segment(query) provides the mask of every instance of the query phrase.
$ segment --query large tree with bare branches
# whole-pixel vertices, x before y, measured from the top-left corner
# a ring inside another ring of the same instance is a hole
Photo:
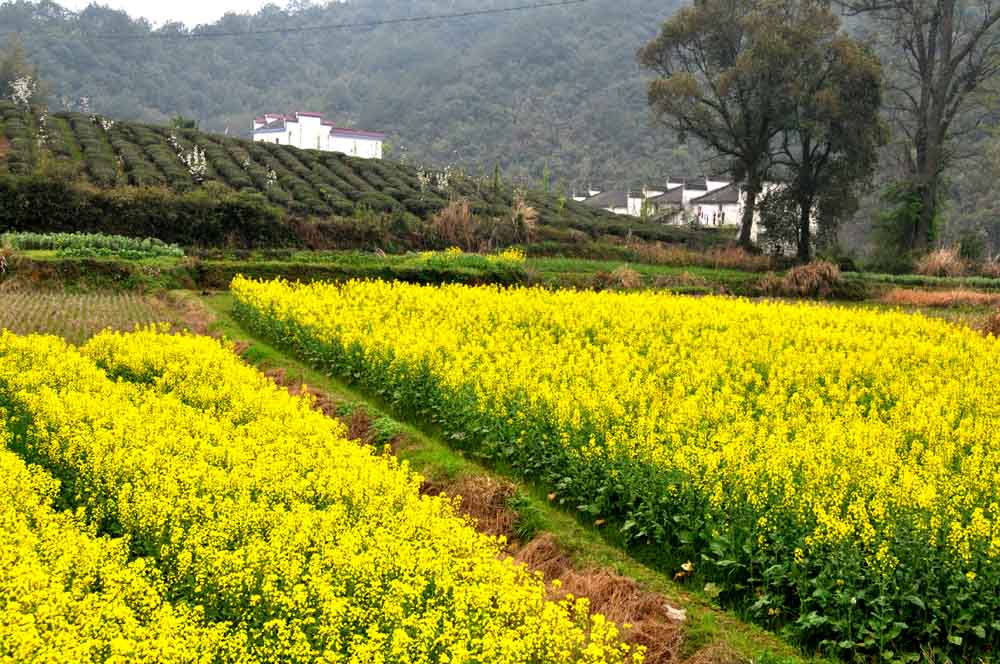
[[[845,11],[863,14],[874,20],[879,34],[888,41],[883,60],[889,70],[890,116],[898,137],[905,138],[902,155],[909,180],[906,185],[920,202],[920,209],[912,228],[906,229],[904,240],[908,249],[923,251],[930,246],[941,199],[943,174],[956,158],[954,147],[962,116],[979,90],[1000,71],[1000,3],[993,0],[835,0]]]

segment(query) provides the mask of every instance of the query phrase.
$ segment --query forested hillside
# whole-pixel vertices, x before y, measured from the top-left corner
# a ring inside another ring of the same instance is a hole
[[[323,112],[341,125],[386,131],[392,158],[461,167],[472,173],[491,173],[497,164],[509,176],[529,176],[539,181],[548,165],[553,186],[600,182],[605,186],[641,186],[644,179],[700,172],[698,146],[680,146],[676,137],[650,127],[645,97],[645,74],[636,63],[635,53],[679,3],[654,0],[620,0],[448,21],[304,33],[189,40],[169,38],[186,28],[169,25],[155,31],[156,39],[133,39],[151,31],[149,24],[120,12],[93,6],[75,15],[52,3],[13,2],[0,6],[0,26],[20,33],[30,58],[53,84],[52,109],[65,108],[89,97],[92,110],[112,117],[162,123],[179,113],[198,120],[204,130],[245,134],[255,113],[301,110]],[[230,16],[194,32],[239,31],[360,22],[512,5],[500,0],[355,0],[288,11],[270,5],[254,16]]]

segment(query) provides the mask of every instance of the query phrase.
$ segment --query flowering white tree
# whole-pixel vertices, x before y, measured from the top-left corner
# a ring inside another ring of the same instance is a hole
[[[182,154],[181,159],[196,182],[201,183],[207,174],[207,169],[208,165],[204,150],[195,144],[191,152]]]
[[[208,164],[205,152],[196,143],[190,152],[185,150],[175,135],[171,134],[168,139],[168,141],[176,153],[181,162],[185,165],[192,178],[198,183],[202,183],[207,175],[208,171]]]
[[[32,76],[23,76],[13,80],[10,84],[10,98],[16,105],[28,108],[35,95],[37,88],[37,82]]]

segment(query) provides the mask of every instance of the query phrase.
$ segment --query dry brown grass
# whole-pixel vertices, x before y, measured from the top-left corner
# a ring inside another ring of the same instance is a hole
[[[966,274],[967,268],[966,262],[961,258],[957,248],[940,248],[920,258],[915,265],[915,271],[919,274],[930,276],[961,276]]]
[[[714,644],[700,650],[690,657],[685,660],[683,664],[744,664],[747,660],[730,647],[724,644]]]
[[[678,661],[683,637],[683,624],[670,618],[666,601],[661,595],[643,590],[635,581],[605,569],[577,569],[570,558],[559,546],[550,534],[544,534],[531,542],[515,554],[515,559],[526,564],[530,570],[542,572],[548,583],[549,593],[553,599],[561,599],[569,595],[589,597],[592,611],[600,613],[621,626],[632,625],[623,632],[627,642],[647,647],[646,662],[656,664]]]
[[[334,398],[328,393],[306,384],[301,376],[290,376],[284,368],[267,369],[264,373],[278,385],[284,387],[290,394],[298,396],[305,395],[311,398],[313,407],[328,416],[336,418],[342,402]]]
[[[216,321],[217,317],[209,308],[198,299],[185,295],[178,295],[172,292],[168,292],[157,297],[165,307],[172,309],[186,328],[195,334],[204,335],[208,334],[210,328]]]
[[[658,275],[654,280],[653,287],[660,288],[683,287],[703,287],[707,288],[711,283],[703,277],[685,271],[677,275]]]
[[[510,507],[509,502],[516,492],[516,488],[512,483],[487,476],[468,476],[451,483],[444,484],[426,481],[420,491],[426,495],[445,495],[459,498],[458,506],[459,512],[471,518],[479,531],[494,536],[504,536],[510,545],[516,545],[516,536],[514,531],[517,515]]]
[[[993,278],[1000,278],[1000,259],[991,259],[982,262],[978,266],[978,273],[982,276]]]
[[[477,233],[479,226],[478,220],[473,216],[470,202],[466,198],[452,201],[432,218],[429,228],[431,233],[439,242],[452,246],[458,247],[465,251],[475,251],[478,247]]]
[[[682,246],[659,243],[633,242],[627,246],[645,263],[682,267],[693,266],[760,272],[774,269],[774,261],[770,256],[750,254],[738,247],[730,247],[703,252],[693,251]]]
[[[708,255],[713,262],[712,267],[758,272],[763,272],[775,268],[774,260],[769,256],[765,255],[751,254],[738,247],[730,247],[724,249],[712,251]]]
[[[881,297],[880,301],[886,304],[901,306],[946,308],[964,306],[994,306],[1000,304],[1000,294],[976,291],[969,289],[955,289],[938,291],[900,288],[896,288]]]
[[[818,261],[813,263],[797,266],[789,270],[781,282],[781,294],[788,296],[801,297],[816,297],[821,298],[830,297],[841,278],[840,269],[830,261]]]
[[[643,278],[641,274],[635,270],[627,266],[621,266],[610,272],[599,272],[595,274],[592,280],[592,286],[596,289],[600,290],[615,289],[622,289],[629,290],[639,288],[643,285]]]
[[[997,310],[988,316],[978,328],[984,335],[992,335],[993,337],[1000,338],[1000,310]]]

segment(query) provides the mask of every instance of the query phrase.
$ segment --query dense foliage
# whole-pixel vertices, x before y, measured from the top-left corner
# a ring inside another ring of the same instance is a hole
[[[0,26],[20,34],[30,58],[52,82],[54,111],[64,98],[77,111],[80,97],[88,97],[91,110],[115,117],[165,124],[178,113],[198,121],[202,129],[246,136],[254,116],[264,112],[321,111],[340,125],[387,132],[391,159],[410,157],[419,163],[459,166],[472,173],[491,174],[497,164],[505,176],[529,175],[539,181],[548,164],[554,188],[600,182],[608,186],[641,186],[643,177],[661,179],[668,174],[698,175],[698,151],[649,127],[642,91],[645,81],[634,59],[637,46],[650,38],[674,4],[648,0],[625,0],[617,4],[583,3],[567,7],[454,20],[299,34],[267,34],[250,38],[170,39],[187,31],[182,25],[168,25],[154,31],[145,21],[96,4],[74,14],[53,3],[18,0],[0,5]],[[287,10],[271,4],[252,15],[229,15],[199,32],[259,30],[350,23],[511,6],[500,0],[421,0],[405,3],[389,0],[365,0],[347,3],[299,4]],[[87,34],[150,35],[153,39],[80,39]]]
[[[479,534],[455,512],[450,498],[420,496],[420,478],[392,458],[347,440],[343,425],[313,409],[308,401],[288,394],[211,338],[167,335],[151,330],[131,334],[103,333],[78,351],[53,337],[0,336],[0,394],[7,447],[36,468],[42,495],[57,496],[58,524],[84,544],[89,539],[72,528],[98,533],[90,551],[58,543],[87,564],[80,571],[106,564],[110,576],[97,582],[79,576],[80,595],[61,598],[64,561],[53,571],[55,587],[38,586],[47,568],[29,566],[36,558],[59,554],[32,539],[57,535],[26,520],[12,538],[4,532],[0,557],[15,564],[0,566],[0,588],[36,587],[38,599],[58,612],[50,616],[58,639],[72,639],[75,633],[60,626],[80,622],[79,635],[90,640],[62,652],[52,652],[44,622],[38,640],[19,626],[32,624],[34,595],[5,602],[0,630],[0,657],[23,661],[106,661],[285,662],[382,661],[599,662],[623,662],[632,659],[614,624],[589,613],[586,598],[547,601],[544,583],[521,566],[499,557],[498,540]],[[114,613],[114,622],[86,613],[87,608]],[[13,496],[5,493],[0,503],[4,515]],[[184,611],[163,604],[167,595]],[[149,644],[159,629],[165,639]],[[158,647],[173,657],[156,657]]]
[[[561,502],[602,523],[609,520],[629,539],[656,547],[664,564],[690,562],[715,593],[808,645],[846,656],[917,657],[922,649],[967,662],[1000,645],[1000,493],[1000,452],[993,443],[1000,410],[991,387],[999,374],[997,339],[922,317],[837,308],[674,296],[367,283],[295,285],[237,279],[232,286],[243,320],[335,374],[354,377],[407,412],[435,421],[453,440],[548,484]]]

